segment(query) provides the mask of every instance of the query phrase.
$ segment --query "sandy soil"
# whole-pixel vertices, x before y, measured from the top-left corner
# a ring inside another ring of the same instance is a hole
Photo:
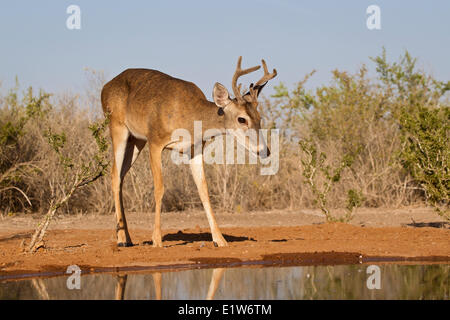
[[[282,211],[239,213],[217,213],[217,219],[229,246],[224,248],[214,248],[205,215],[202,211],[191,211],[163,213],[163,248],[151,247],[152,214],[128,213],[127,218],[134,247],[117,248],[115,244],[114,215],[82,215],[57,217],[45,239],[45,247],[34,254],[22,253],[21,244],[27,241],[39,220],[31,216],[4,217],[0,218],[0,278],[45,272],[64,273],[68,265],[77,264],[84,271],[130,270],[150,267],[154,269],[180,267],[184,268],[249,264],[293,264],[298,265],[343,264],[403,261],[437,262],[450,263],[450,233],[449,224],[445,222],[430,209],[418,208],[408,208],[393,210],[360,210],[350,224],[326,223],[319,211]]]

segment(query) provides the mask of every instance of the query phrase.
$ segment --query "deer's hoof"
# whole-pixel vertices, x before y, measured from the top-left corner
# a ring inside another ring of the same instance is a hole
[[[220,242],[219,243],[215,241],[213,241],[214,247],[224,247],[228,246],[228,243],[226,241]]]
[[[125,242],[119,242],[121,243],[117,243],[117,247],[131,247],[134,245],[130,242],[131,243]]]
[[[161,248],[162,246],[162,242],[157,242],[153,241],[153,247],[156,248]]]

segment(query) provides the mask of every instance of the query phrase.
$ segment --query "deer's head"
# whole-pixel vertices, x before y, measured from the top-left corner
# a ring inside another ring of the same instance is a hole
[[[226,87],[219,83],[216,83],[213,90],[213,97],[215,104],[219,107],[218,114],[225,117],[225,129],[236,137],[238,142],[248,149],[264,158],[270,155],[265,139],[260,135],[261,123],[261,117],[258,111],[258,97],[263,88],[269,80],[273,79],[278,74],[274,68],[272,73],[268,73],[267,65],[263,59],[262,62],[264,73],[263,77],[254,84],[251,84],[247,93],[241,95],[241,84],[237,85],[237,81],[240,76],[259,70],[261,66],[257,66],[246,69],[241,69],[241,65],[242,57],[239,57],[235,73],[232,80],[232,87],[235,97],[231,99]]]

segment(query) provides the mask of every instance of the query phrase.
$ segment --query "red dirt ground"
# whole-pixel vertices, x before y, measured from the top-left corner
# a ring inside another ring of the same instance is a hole
[[[113,217],[93,215],[60,217],[56,220],[45,238],[45,247],[34,254],[22,253],[21,243],[28,241],[37,220],[28,216],[2,218],[0,226],[0,277],[47,272],[64,272],[69,265],[76,264],[86,271],[113,270],[141,267],[169,268],[174,267],[194,267],[211,265],[268,264],[314,265],[321,264],[345,264],[398,261],[412,261],[450,263],[450,228],[436,214],[427,209],[385,210],[365,210],[356,215],[351,224],[335,223],[324,223],[323,217],[315,211],[295,212],[288,211],[232,214],[218,214],[219,225],[230,246],[222,248],[214,248],[203,212],[163,213],[163,248],[154,248],[148,244],[151,240],[151,224],[149,214],[127,214],[134,247],[116,248]]]

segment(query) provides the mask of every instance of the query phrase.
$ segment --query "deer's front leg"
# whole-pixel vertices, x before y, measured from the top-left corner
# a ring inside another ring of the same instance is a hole
[[[150,164],[153,177],[154,185],[155,209],[155,221],[152,239],[154,247],[162,247],[161,226],[161,206],[162,198],[164,193],[164,189],[162,173],[161,155],[162,149],[154,147],[150,147]]]
[[[205,175],[203,165],[203,155],[200,153],[191,158],[190,163],[191,171],[195,182],[197,186],[201,201],[206,212],[207,217],[210,227],[214,244],[216,246],[221,246],[219,247],[227,246],[227,243],[222,234],[218,226],[211,207]]]

